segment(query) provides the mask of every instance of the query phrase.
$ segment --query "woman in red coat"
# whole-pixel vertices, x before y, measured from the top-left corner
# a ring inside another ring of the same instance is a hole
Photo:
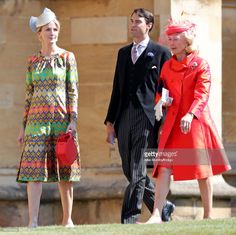
[[[209,96],[211,81],[211,76],[208,63],[197,55],[197,52],[194,47],[195,29],[195,24],[188,21],[171,21],[166,29],[167,41],[170,48],[173,54],[172,58],[164,64],[161,74],[161,82],[165,89],[169,90],[169,97],[174,98],[170,103],[163,93],[155,107],[157,120],[162,117],[162,107],[167,107],[166,115],[161,134],[160,133],[158,152],[154,169],[153,175],[156,179],[156,189],[154,211],[147,223],[161,223],[161,212],[169,190],[171,174],[174,180],[188,180],[197,179],[204,208],[204,218],[211,218],[213,192],[211,180],[211,176],[218,174],[230,169],[224,149],[211,116],[208,105],[207,105]]]

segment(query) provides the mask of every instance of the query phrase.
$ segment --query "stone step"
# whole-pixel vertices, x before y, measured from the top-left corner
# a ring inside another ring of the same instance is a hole
[[[74,184],[74,195],[73,220],[77,224],[119,223],[124,191],[127,185],[127,182],[123,175],[121,168],[116,167],[112,168],[103,168],[83,169],[81,182]],[[0,169],[0,226],[27,226],[28,214],[26,188],[26,184],[19,184],[15,182],[16,170],[12,169]],[[190,219],[198,219],[202,218],[202,210],[200,196],[197,181],[194,180],[190,181],[184,181],[174,182],[171,184],[170,193],[168,197],[176,206],[175,212],[173,216],[173,220]],[[225,182],[221,176],[213,176],[214,194],[214,205],[213,212],[214,218],[222,218],[236,216],[236,189]],[[52,183],[45,183],[43,186],[43,191],[40,209],[40,214],[39,221],[40,225],[60,224],[61,218],[61,205],[57,185]],[[149,219],[150,213],[144,205],[142,212],[141,221]],[[151,169],[148,173],[151,174]]]

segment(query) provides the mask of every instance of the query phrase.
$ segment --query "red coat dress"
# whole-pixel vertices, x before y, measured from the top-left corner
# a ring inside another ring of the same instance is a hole
[[[206,178],[213,175],[218,174],[230,169],[230,167],[224,149],[207,105],[209,96],[211,81],[211,76],[208,63],[193,52],[181,62],[177,61],[175,56],[165,63],[162,69],[161,78],[166,89],[168,89],[173,100],[172,104],[168,107],[159,141],[158,152],[155,166],[153,172],[153,176],[157,178],[159,166],[171,167],[174,180],[186,180]],[[181,133],[180,124],[181,118],[189,112],[194,113],[194,118],[191,124],[191,131],[187,134]]]

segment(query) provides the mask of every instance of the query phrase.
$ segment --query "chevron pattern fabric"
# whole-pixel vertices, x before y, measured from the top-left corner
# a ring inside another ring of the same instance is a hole
[[[76,61],[73,53],[65,51],[63,53],[48,57],[43,56],[40,52],[35,55],[30,57],[28,61],[28,68],[26,78],[26,88],[25,107],[23,121],[23,125],[25,128],[25,132],[23,149],[17,177],[17,182],[37,181],[44,182],[71,181],[80,181],[80,163],[78,138],[76,135],[76,142],[78,149],[78,156],[74,163],[70,166],[60,166],[56,157],[55,150],[56,141],[59,134],[64,133],[71,121],[77,122],[78,88],[78,78]]]

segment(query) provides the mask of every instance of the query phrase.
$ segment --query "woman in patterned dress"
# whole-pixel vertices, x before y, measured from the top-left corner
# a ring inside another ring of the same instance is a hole
[[[203,218],[211,218],[212,214],[213,189],[211,180],[212,176],[231,169],[221,141],[210,113],[208,105],[208,101],[210,92],[211,80],[209,65],[207,61],[198,56],[195,44],[195,24],[186,20],[179,21],[170,21],[169,25],[166,27],[167,43],[174,56],[164,64],[161,72],[160,81],[169,92],[169,96],[173,98],[172,102],[163,100],[165,91],[164,88],[161,95],[157,95],[156,116],[159,121],[162,114],[162,106],[168,106],[163,126],[159,140],[157,160],[153,171],[153,175],[156,179],[156,185],[154,209],[151,217],[146,223],[161,223],[161,212],[169,190],[172,174],[174,180],[190,180],[197,179],[204,210]]]
[[[29,227],[38,227],[38,216],[40,201],[42,190],[42,182],[58,182],[63,212],[62,226],[72,227],[73,223],[71,218],[73,201],[73,182],[80,181],[80,173],[79,150],[77,131],[77,112],[78,90],[77,91],[78,79],[76,61],[73,53],[67,51],[57,46],[57,42],[60,29],[60,25],[54,13],[46,7],[40,17],[30,17],[30,27],[32,31],[36,32],[41,43],[41,51],[29,57],[26,79],[26,90],[25,107],[23,123],[18,139],[18,143],[23,146],[23,150],[20,163],[17,177],[17,181],[27,183],[27,187],[29,214]],[[78,154],[77,158],[72,165],[60,166],[55,154],[55,146],[58,135],[71,130],[75,138],[78,150]]]

